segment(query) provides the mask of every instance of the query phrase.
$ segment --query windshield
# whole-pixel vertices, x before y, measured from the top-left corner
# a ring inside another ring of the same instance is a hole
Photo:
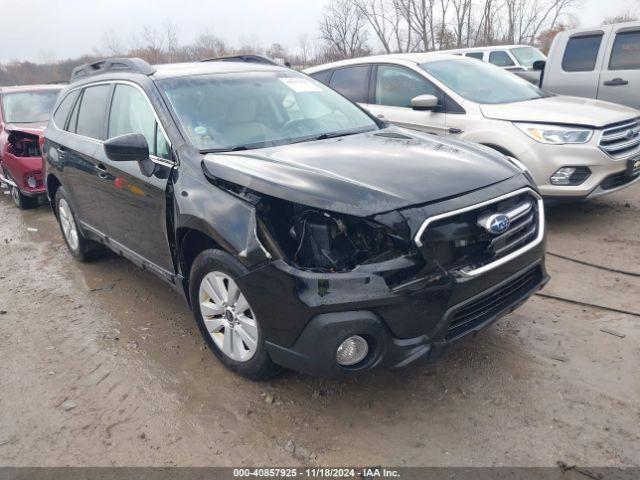
[[[30,123],[48,121],[55,102],[59,92],[56,90],[48,91],[8,93],[2,96],[4,116],[7,123]]]
[[[491,64],[469,60],[442,60],[423,64],[420,67],[461,96],[469,100],[483,104],[499,104],[530,100],[548,96],[542,90],[525,80],[513,74]]]
[[[168,79],[158,82],[175,113],[182,127],[195,147],[202,151],[219,151],[280,145],[377,129],[377,124],[359,108],[326,86],[306,76],[292,72],[276,71],[216,74]]]
[[[532,68],[535,61],[546,60],[546,58],[537,48],[528,46],[526,47],[522,47],[514,48],[510,50],[513,55],[517,59],[521,66],[528,68]]]

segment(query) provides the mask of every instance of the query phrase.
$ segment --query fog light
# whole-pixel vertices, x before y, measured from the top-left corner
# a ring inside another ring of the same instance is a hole
[[[558,170],[552,175],[550,179],[552,184],[557,185],[571,185],[571,175],[575,172],[575,168],[571,167],[563,167]]]
[[[31,188],[35,188],[37,185],[37,183],[35,177],[31,176],[30,176],[28,177],[27,178],[27,182],[26,180],[27,185]]]
[[[336,357],[337,363],[344,366],[349,366],[354,365],[362,361],[366,357],[369,348],[367,342],[362,336],[355,335],[348,338],[340,344],[337,350]]]

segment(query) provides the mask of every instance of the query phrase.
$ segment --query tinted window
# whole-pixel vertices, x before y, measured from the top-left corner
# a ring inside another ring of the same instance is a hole
[[[411,108],[411,98],[424,94],[437,95],[437,89],[429,82],[421,76],[410,70],[402,67],[384,65],[380,65],[377,69],[375,103],[379,105],[402,107]]]
[[[578,72],[593,71],[595,67],[596,61],[602,38],[602,33],[595,35],[583,36],[570,38],[567,44],[563,58],[562,67],[564,71],[573,72]]]
[[[27,123],[48,121],[59,92],[58,90],[51,90],[49,91],[8,93],[2,96],[2,101],[5,119],[6,123]]]
[[[66,121],[78,95],[78,91],[75,91],[68,94],[63,100],[58,107],[53,117],[55,123],[59,128],[64,129],[66,126]]]
[[[76,133],[88,137],[102,140],[104,128],[104,119],[110,91],[111,85],[99,85],[85,88],[80,104],[77,121]]]
[[[366,103],[368,100],[368,78],[369,66],[363,65],[334,70],[330,83],[331,87],[346,97],[355,102],[361,102]]]
[[[617,33],[612,50],[609,66],[610,70],[640,69],[640,31]]]
[[[492,51],[489,56],[489,62],[497,66],[502,67],[509,67],[515,65],[509,55],[504,51]]]
[[[484,53],[482,52],[470,52],[465,54],[466,57],[469,57],[477,59],[482,60],[484,56]]]
[[[317,72],[310,75],[314,79],[319,81],[326,85],[328,85],[330,76],[331,76],[332,70],[324,70],[326,71]]]

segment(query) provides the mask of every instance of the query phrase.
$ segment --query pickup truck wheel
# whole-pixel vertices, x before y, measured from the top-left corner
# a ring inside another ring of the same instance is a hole
[[[242,291],[236,282],[237,278],[247,273],[243,265],[227,253],[219,250],[206,250],[198,255],[193,264],[190,277],[190,296],[196,321],[207,344],[218,359],[229,369],[252,380],[264,380],[270,378],[282,369],[272,362],[267,352],[259,321]]]
[[[105,251],[104,247],[96,242],[86,239],[77,225],[76,218],[67,199],[66,192],[62,186],[56,191],[55,201],[57,216],[64,239],[71,254],[81,262],[85,262],[93,260],[103,255]]]
[[[11,186],[11,196],[13,200],[17,207],[21,209],[28,209],[35,208],[38,203],[38,199],[35,197],[29,197],[21,193],[19,189],[15,186]]]

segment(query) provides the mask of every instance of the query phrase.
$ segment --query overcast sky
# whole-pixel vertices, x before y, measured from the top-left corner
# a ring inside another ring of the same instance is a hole
[[[40,62],[79,56],[104,47],[104,34],[112,29],[126,45],[142,25],[160,26],[169,20],[178,27],[180,44],[189,43],[200,33],[209,30],[235,46],[252,39],[266,46],[278,41],[293,50],[297,49],[299,36],[306,34],[311,38],[317,37],[316,26],[327,0],[20,0],[0,0],[0,63],[15,59]],[[585,6],[577,13],[581,25],[598,25],[605,16],[614,15],[627,8],[638,8],[638,0],[585,0]]]

